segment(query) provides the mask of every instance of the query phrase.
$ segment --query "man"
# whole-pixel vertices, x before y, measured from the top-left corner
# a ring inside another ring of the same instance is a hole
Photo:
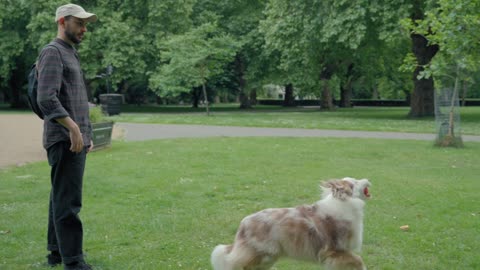
[[[83,232],[82,223],[78,215],[80,211],[82,202],[82,186],[86,155],[93,148],[91,126],[89,118],[89,109],[86,89],[77,52],[74,46],[81,42],[86,31],[87,22],[93,22],[97,20],[96,14],[86,12],[82,7],[72,4],[68,4],[59,7],[56,11],[56,21],[58,30],[57,37],[41,51],[38,61],[38,94],[37,101],[44,115],[43,145],[47,152],[48,160],[51,167],[51,189],[49,205],[48,237],[48,244],[47,249],[51,252],[47,257],[47,261],[50,266],[55,266],[63,263],[66,270],[88,270],[93,268],[85,262],[83,252]]]

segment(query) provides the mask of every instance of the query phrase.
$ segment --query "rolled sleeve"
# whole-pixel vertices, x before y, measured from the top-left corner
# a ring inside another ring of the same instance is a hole
[[[69,116],[68,112],[62,105],[59,99],[60,90],[62,86],[63,66],[61,58],[57,49],[52,47],[44,49],[40,55],[37,67],[38,67],[38,78],[37,101],[41,110],[44,114],[44,119],[48,121]]]

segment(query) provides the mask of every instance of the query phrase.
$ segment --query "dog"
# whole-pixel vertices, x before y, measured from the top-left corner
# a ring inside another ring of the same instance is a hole
[[[348,177],[342,179],[329,180],[321,183],[322,194],[321,199],[312,205],[305,205],[292,208],[271,208],[249,215],[242,220],[237,231],[234,243],[230,245],[219,245],[215,247],[211,255],[211,261],[214,270],[269,270],[279,258],[283,257],[323,264],[327,270],[367,270],[361,257],[354,253],[360,253],[363,239],[363,221],[365,201],[371,197],[369,190],[371,184],[368,179],[356,179]]]

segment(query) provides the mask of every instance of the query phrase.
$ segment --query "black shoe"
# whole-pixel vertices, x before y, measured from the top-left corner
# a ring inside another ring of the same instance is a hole
[[[82,261],[72,264],[65,265],[64,269],[67,270],[92,270],[93,268],[92,266],[83,261]]]
[[[48,266],[53,267],[60,265],[62,263],[62,259],[59,253],[57,252],[52,252],[52,253],[47,255],[47,262]]]

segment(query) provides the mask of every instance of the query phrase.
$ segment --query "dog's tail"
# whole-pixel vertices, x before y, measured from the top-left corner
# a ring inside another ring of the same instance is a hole
[[[228,264],[226,256],[231,252],[233,246],[231,245],[217,245],[213,251],[211,255],[211,262],[214,270],[226,270],[231,269],[231,266],[229,265]]]

